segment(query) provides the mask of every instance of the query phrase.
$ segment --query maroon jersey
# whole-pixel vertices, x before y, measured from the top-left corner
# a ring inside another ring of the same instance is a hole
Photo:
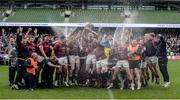
[[[72,43],[68,45],[69,49],[69,55],[73,55],[78,56],[80,51],[79,45],[78,44],[74,42],[75,43]]]
[[[128,60],[128,51],[127,47],[117,47],[113,49],[112,50],[111,58],[115,58],[119,60]]]
[[[27,46],[30,53],[31,55],[34,51],[35,53],[37,48],[36,46],[37,45],[33,43],[29,43]]]
[[[57,42],[54,46],[54,52],[57,58],[60,58],[65,56],[66,52],[66,46],[65,45],[58,42],[58,44]]]
[[[96,50],[95,48],[93,52],[96,56],[96,59],[99,60],[101,60],[105,58],[104,52],[104,48],[102,46],[98,45],[97,44]]]
[[[93,53],[94,49],[97,47],[97,43],[93,41],[88,41],[90,40],[86,41],[86,46],[85,44],[87,51],[88,55],[89,53]]]
[[[50,57],[52,52],[51,48],[49,47],[53,44],[49,41],[49,42],[44,41],[39,45],[43,46],[43,49],[47,57]]]
[[[118,47],[118,59],[121,60],[127,60],[128,58],[128,51],[127,47]]]

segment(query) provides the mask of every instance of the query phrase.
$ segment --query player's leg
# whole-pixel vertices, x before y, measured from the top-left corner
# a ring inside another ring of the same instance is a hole
[[[73,72],[75,69],[75,63],[74,56],[70,56],[70,63],[69,76],[69,84],[72,85],[73,81]]]
[[[60,65],[61,63],[62,67],[63,71],[62,69],[63,73],[62,75],[61,73],[63,80],[62,79],[63,82],[62,83],[66,84],[64,85],[68,87],[70,85],[68,84],[69,78],[69,74],[67,61],[67,57],[63,57],[58,59]]]
[[[109,85],[107,88],[108,89],[112,88],[114,84],[114,82],[116,78],[119,71],[119,67],[113,67],[112,77]]]
[[[164,87],[168,87],[170,83],[169,80],[169,76],[167,68],[167,62],[169,61],[165,60],[160,60],[162,61],[158,61],[159,67],[160,70],[163,76],[164,86]]]
[[[97,61],[96,64],[96,78],[95,87],[98,87],[98,84],[99,86],[102,80],[101,73],[102,67],[100,61]]]
[[[158,58],[155,56],[153,57],[152,58],[152,66],[154,70],[155,75],[154,73],[156,80],[156,84],[159,84],[160,82],[159,76],[157,68],[157,66],[156,66],[158,62]]]
[[[117,74],[118,73],[121,66],[122,65],[121,61],[117,61],[116,65],[112,68],[112,76],[110,81],[109,82],[109,86],[107,88],[109,89],[113,87],[113,83],[116,78]]]
[[[122,64],[126,72],[128,78],[128,82],[130,85],[131,90],[134,90],[134,84],[133,75],[131,73],[129,64],[128,60],[124,60],[123,59]]]
[[[140,69],[139,68],[135,68],[135,73],[137,81],[137,89],[139,90],[141,87],[141,82]]]
[[[79,56],[76,56],[75,61],[75,70],[74,74],[75,80],[75,84],[78,85],[77,79],[78,81],[78,76],[80,68],[80,60]]]

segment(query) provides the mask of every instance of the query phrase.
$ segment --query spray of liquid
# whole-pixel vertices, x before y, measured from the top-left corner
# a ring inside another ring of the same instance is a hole
[[[133,29],[129,30],[125,30],[127,29],[124,27],[117,27],[114,33],[113,42],[113,46],[116,44],[122,44],[126,42],[129,38],[129,36],[125,33],[128,33],[128,31],[131,32],[132,30]],[[136,22],[135,21],[135,19],[138,13],[135,11],[131,11],[130,12],[129,7],[125,7],[124,10],[124,12],[123,12],[121,17],[125,17],[125,21],[124,19],[123,24],[128,24]]]
[[[54,31],[55,35],[61,35],[65,32],[64,31],[63,27],[54,26],[50,26],[53,31]],[[48,15],[47,20],[48,18],[48,22],[55,22],[55,20],[53,20],[51,16]]]
[[[113,46],[116,46],[117,43],[117,45],[120,44],[124,44],[129,38],[129,36],[125,33],[129,33],[128,32],[125,27],[117,27],[115,30],[113,38]],[[125,9],[122,15],[122,17],[125,17],[125,19],[123,23],[125,24],[134,23],[135,19],[135,17],[136,17],[138,13],[135,11],[131,11],[130,12],[129,7],[125,7]],[[111,90],[108,90],[108,94],[109,94],[111,100],[115,99],[114,98],[114,96]],[[131,30],[133,29],[129,30],[129,31],[133,31]]]
[[[78,27],[73,27],[69,28],[68,26],[59,27],[61,26],[51,26],[51,28],[55,33],[55,35],[60,35],[58,36],[64,35],[67,39],[77,28]],[[55,20],[53,20],[51,16],[48,16],[48,21],[51,22],[55,22]],[[67,23],[68,23],[66,18],[65,20],[64,18],[64,22]],[[69,20],[69,19],[68,18],[68,20]]]

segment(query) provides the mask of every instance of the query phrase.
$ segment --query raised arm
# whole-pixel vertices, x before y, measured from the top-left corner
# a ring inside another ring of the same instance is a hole
[[[54,48],[51,46],[50,45],[51,52],[52,50],[51,55],[55,55]]]
[[[35,35],[35,39],[34,43],[37,44],[38,44],[38,39],[39,41],[40,35],[38,33],[38,29],[36,27],[34,31]]]
[[[8,44],[8,42],[5,35],[5,29],[2,29],[2,38],[4,41],[7,46]]]
[[[44,51],[43,45],[42,42],[39,46],[40,51],[45,58],[47,58],[47,57]]]
[[[28,30],[25,35],[25,39],[26,38],[30,35],[29,34],[32,30],[32,28],[28,28]]]
[[[20,47],[21,46],[22,36],[20,34],[20,29],[19,28],[15,31],[17,31],[16,39],[16,43],[17,47]]]

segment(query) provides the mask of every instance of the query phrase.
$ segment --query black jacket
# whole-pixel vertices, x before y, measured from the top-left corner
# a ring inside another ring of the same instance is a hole
[[[158,42],[156,56],[157,56],[159,61],[167,61],[168,59],[167,58],[167,54],[166,43],[163,37],[160,37],[160,41]]]

